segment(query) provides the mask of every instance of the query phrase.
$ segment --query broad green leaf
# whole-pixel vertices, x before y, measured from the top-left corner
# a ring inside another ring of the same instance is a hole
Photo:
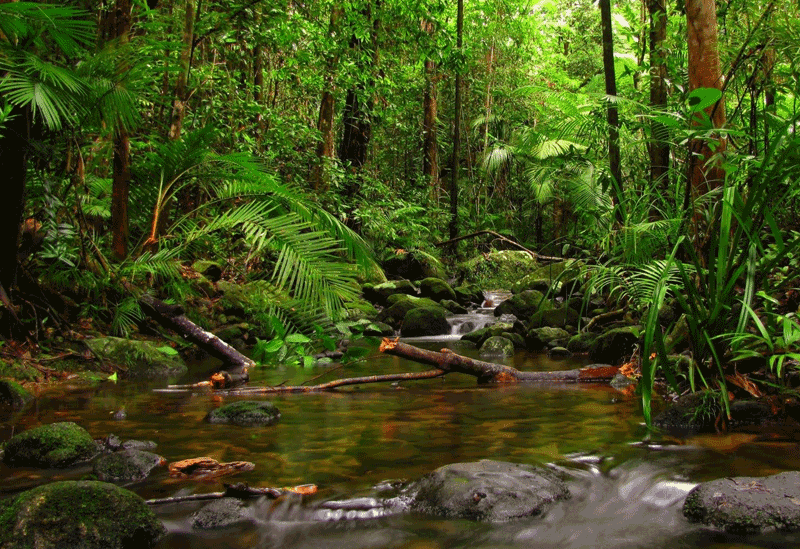
[[[309,343],[313,340],[302,334],[291,334],[285,337],[285,343],[302,344]]]
[[[689,93],[687,100],[687,104],[689,108],[689,112],[699,112],[713,105],[722,98],[722,92],[715,88],[698,88]]]
[[[178,351],[173,348],[169,346],[161,346],[163,347],[158,347],[157,350],[168,356],[175,356],[179,354]]]

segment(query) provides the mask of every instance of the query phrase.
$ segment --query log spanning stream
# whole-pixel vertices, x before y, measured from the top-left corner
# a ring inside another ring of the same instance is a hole
[[[153,440],[159,445],[155,451],[171,462],[204,455],[225,462],[241,460],[254,463],[256,468],[227,477],[203,481],[169,478],[166,467],[157,468],[148,479],[126,486],[147,499],[223,491],[223,483],[243,482],[255,487],[316,484],[319,492],[303,500],[246,499],[248,522],[221,531],[199,531],[191,527],[191,515],[207,502],[197,501],[153,507],[170,532],[158,549],[331,548],[427,548],[559,548],[710,547],[729,549],[748,547],[793,548],[800,546],[800,535],[777,533],[745,538],[719,534],[687,522],[680,513],[684,496],[695,483],[727,476],[758,476],[797,469],[798,442],[791,433],[764,433],[696,436],[682,439],[647,434],[641,422],[639,400],[603,385],[559,384],[477,385],[474,377],[453,373],[441,378],[389,384],[353,386],[333,392],[268,396],[281,409],[281,421],[270,427],[237,427],[204,423],[204,415],[221,404],[242,398],[201,392],[165,393],[153,390],[165,385],[106,384],[93,388],[67,388],[43,396],[21,415],[2,417],[2,439],[38,424],[73,420],[99,439],[112,433],[123,439]],[[314,510],[323,503],[376,496],[376,486],[403,479],[412,480],[449,463],[474,461],[485,458],[534,465],[548,465],[565,475],[572,498],[554,505],[544,516],[495,525],[409,514],[352,513]],[[78,479],[90,473],[89,467],[54,471],[10,469],[0,464],[0,490],[6,495],[53,479]],[[376,354],[360,365],[332,373],[329,379],[423,370],[424,366],[393,356]],[[250,385],[300,384],[323,370],[282,367],[252,369]],[[505,363],[523,371],[569,370],[586,365],[578,361],[553,361],[541,356],[519,354]],[[206,378],[210,368],[198,364],[183,382],[189,383]],[[449,341],[455,352],[476,357],[474,350]],[[429,343],[425,348],[440,349],[443,343]]]

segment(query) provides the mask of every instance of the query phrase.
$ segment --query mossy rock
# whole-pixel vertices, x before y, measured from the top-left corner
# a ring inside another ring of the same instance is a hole
[[[537,277],[532,274],[528,274],[523,277],[512,285],[511,290],[514,294],[522,293],[527,290],[535,290],[545,294],[550,290],[552,283],[549,279]],[[558,292],[558,288],[554,288],[554,292]]]
[[[447,317],[451,314],[444,308],[437,305],[432,306],[416,307],[407,312],[402,322],[401,333],[404,337],[430,336],[435,335],[449,334],[451,329]]]
[[[446,281],[439,278],[429,277],[422,280],[419,285],[420,287],[420,295],[423,297],[427,297],[435,301],[439,302],[445,299],[455,301],[457,297],[453,289]]]
[[[583,353],[588,352],[598,337],[598,334],[591,332],[580,332],[571,337],[567,345],[567,349],[574,353]]]
[[[0,380],[0,403],[9,406],[15,410],[19,410],[23,408],[35,398],[29,391],[19,384],[13,381],[7,380]]]
[[[164,345],[148,341],[134,340],[107,336],[84,340],[94,353],[105,361],[127,367],[127,377],[135,379],[162,379],[179,377],[185,374],[188,370],[186,365],[177,353],[173,354],[160,350]]]
[[[148,477],[152,469],[165,463],[165,459],[158,455],[144,450],[126,449],[102,456],[95,462],[93,470],[99,480],[113,482],[142,480]]]
[[[398,329],[409,311],[416,308],[425,307],[440,307],[437,303],[427,298],[421,298],[400,294],[396,294],[389,298],[390,305],[379,313],[377,320],[391,325],[393,328]]]
[[[3,460],[8,466],[49,468],[58,467],[67,467],[90,460],[98,453],[98,446],[87,431],[73,422],[62,422],[37,427],[23,432],[13,437],[6,443]]]
[[[440,305],[445,308],[449,311],[454,314],[465,314],[468,312],[466,308],[462,306],[456,301],[447,299],[440,300]]]
[[[510,340],[514,345],[515,349],[521,350],[526,348],[525,344],[525,340],[523,336],[515,332],[502,332],[500,335],[505,338]]]
[[[530,279],[534,280],[538,279],[550,281],[551,283],[557,279],[562,285],[575,279],[579,275],[582,262],[574,259],[569,259],[564,261],[554,263],[542,266],[530,273]]]
[[[591,346],[589,352],[590,357],[593,361],[615,365],[621,364],[631,357],[638,342],[641,330],[641,326],[628,326],[630,327],[615,328],[600,334]]]
[[[509,332],[513,330],[513,323],[499,322],[497,323],[474,331],[463,335],[461,340],[469,341],[476,344],[476,346],[480,347],[487,338],[494,336],[498,336],[505,332]]]
[[[96,481],[62,481],[41,486],[0,502],[0,547],[8,549],[142,549],[154,547],[166,530],[146,503],[137,495],[123,488],[107,483]]]
[[[224,405],[212,411],[206,416],[206,420],[211,423],[218,424],[233,424],[241,426],[267,426],[276,423],[280,418],[280,413],[277,407],[270,402],[264,401],[240,401]]]
[[[456,294],[456,299],[462,306],[481,305],[484,301],[484,296],[483,292],[478,285],[472,284],[463,284],[453,288],[453,289]]]
[[[507,314],[512,314],[519,319],[525,319],[529,318],[535,313],[540,310],[545,310],[552,307],[549,301],[544,299],[544,294],[535,290],[528,290],[514,295],[500,303],[494,310],[494,316],[500,316]]]
[[[241,499],[228,497],[213,501],[196,512],[192,514],[190,521],[194,529],[203,530],[211,530],[228,528],[244,522],[248,522],[252,520],[252,516],[248,513],[247,508]]]
[[[364,328],[363,335],[368,336],[388,337],[394,335],[394,329],[389,325],[382,322],[375,321],[370,323]]]
[[[385,305],[390,296],[398,294],[416,296],[418,292],[416,287],[408,280],[394,280],[375,285],[369,284],[363,284],[362,291],[366,300],[381,305]]]
[[[252,313],[266,310],[271,305],[281,305],[289,303],[291,299],[288,294],[278,292],[275,286],[267,281],[259,280],[241,284],[222,280],[217,283],[218,290],[222,293],[219,303],[227,315],[243,317]]]
[[[212,282],[216,282],[220,280],[223,272],[223,267],[221,263],[209,260],[198,260],[193,262],[191,266],[193,270],[202,275],[210,281]]]
[[[480,356],[487,356],[508,357],[513,356],[515,352],[514,343],[505,337],[501,336],[492,336],[483,343],[480,349]]]
[[[505,250],[507,251],[497,251],[477,256],[459,265],[459,269],[467,283],[473,283],[488,289],[510,289],[514,283],[538,268],[539,264],[526,252]]]
[[[569,350],[564,347],[560,346],[555,346],[550,349],[548,353],[550,357],[555,358],[567,358],[572,356],[572,354]]]
[[[389,278],[401,278],[417,280],[429,277],[444,278],[445,274],[445,269],[441,262],[435,257],[429,254],[418,251],[409,251],[411,252],[398,253],[383,262],[382,266],[384,271]]]
[[[369,301],[359,299],[347,303],[346,306],[347,320],[355,321],[364,319],[371,320],[375,319],[378,315],[377,310]]]
[[[553,327],[546,327],[530,329],[526,335],[525,341],[527,349],[533,351],[540,351],[548,347],[551,342],[557,340],[562,340],[569,337],[569,333],[565,330],[561,328]]]
[[[565,327],[569,325],[573,326],[578,324],[580,320],[580,316],[578,312],[571,308],[562,306],[562,307],[546,309],[542,308],[531,316],[528,324],[529,328],[535,328],[547,326]]]

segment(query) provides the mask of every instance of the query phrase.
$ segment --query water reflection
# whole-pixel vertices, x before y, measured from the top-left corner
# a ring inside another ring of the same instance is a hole
[[[389,385],[365,385],[333,393],[273,396],[283,415],[279,424],[265,428],[242,428],[204,423],[205,414],[222,403],[238,399],[199,393],[155,393],[155,385],[111,384],[44,395],[25,414],[4,418],[3,436],[43,423],[75,420],[98,438],[113,433],[123,439],[153,440],[168,462],[205,455],[221,461],[247,460],[256,464],[254,471],[205,482],[168,479],[165,468],[129,487],[147,499],[224,490],[223,482],[246,482],[253,486],[291,486],[314,482],[321,491],[304,504],[259,500],[247,502],[251,519],[247,524],[219,532],[195,532],[189,518],[203,503],[157,507],[157,512],[171,532],[159,549],[200,548],[397,548],[408,549],[472,547],[556,548],[601,547],[742,547],[740,539],[711,534],[684,521],[680,512],[683,496],[693,483],[729,475],[762,475],[792,469],[798,447],[790,438],[769,439],[762,436],[710,436],[684,440],[655,436],[645,445],[638,400],[605,387],[581,387],[573,385],[479,386],[468,376],[455,374],[438,379]],[[495,526],[412,515],[393,516],[367,521],[316,521],[310,511],[317,502],[375,495],[373,486],[388,479],[414,479],[441,465],[484,458],[556,467],[568,477],[573,498],[556,506],[544,517]],[[81,478],[90,468],[65,471],[11,470],[0,465],[0,489],[7,494],[55,478]],[[330,378],[420,370],[425,368],[396,357],[378,356],[356,367],[333,373]],[[322,371],[282,367],[256,369],[251,385],[298,384]],[[523,370],[572,369],[582,363],[551,360],[521,353],[506,362]],[[798,537],[775,534],[747,540],[757,546],[796,547]],[[124,407],[127,419],[114,420],[114,413]],[[440,342],[428,345],[434,350],[443,346]],[[454,344],[459,352],[468,352],[464,346]]]

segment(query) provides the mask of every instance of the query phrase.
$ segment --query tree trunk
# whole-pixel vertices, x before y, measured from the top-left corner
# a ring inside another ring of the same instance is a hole
[[[433,60],[425,58],[424,66],[423,125],[423,173],[430,188],[430,196],[432,201],[438,205],[439,199],[438,139],[436,126],[438,114],[438,98],[436,64]],[[430,21],[423,20],[421,26],[423,31],[432,37],[434,28]]]
[[[24,209],[28,154],[30,142],[31,120],[30,108],[12,105],[10,116],[6,120],[0,140],[0,167],[5,181],[3,205],[0,209],[0,284],[5,291],[10,293],[15,280],[18,262],[17,255],[21,223]]]
[[[316,146],[317,161],[312,174],[312,184],[315,191],[327,190],[329,181],[329,165],[334,161],[335,147],[334,122],[335,118],[334,73],[338,59],[338,55],[329,55],[326,63],[325,74],[325,88],[322,94],[319,111],[317,127],[320,134],[320,140]],[[336,35],[343,9],[337,6],[332,6],[329,25],[329,38],[333,39]]]
[[[182,46],[180,58],[180,70],[178,74],[173,102],[171,121],[169,132],[169,140],[178,140],[181,134],[183,121],[185,114],[185,103],[187,99],[188,87],[188,78],[190,70],[191,57],[194,34],[194,25],[195,19],[194,0],[185,0],[185,12],[184,27],[182,35]]]
[[[451,240],[458,236],[458,204],[461,132],[462,102],[462,67],[457,67],[455,83],[455,103],[453,149],[450,182],[450,211],[449,236]],[[463,31],[464,9],[463,0],[458,0],[457,17],[457,49],[460,54],[463,49]]]
[[[716,5],[714,0],[687,0],[686,7],[688,34],[688,61],[689,91],[701,88],[710,88],[723,89],[723,80],[719,58]],[[691,197],[696,198],[719,186],[724,179],[724,171],[720,162],[707,162],[711,156],[724,150],[725,142],[724,137],[719,137],[714,150],[707,139],[695,139],[690,142],[689,177]],[[724,98],[705,110],[716,128],[721,128],[726,123]]]
[[[130,139],[126,129],[119,124],[115,132],[113,147],[112,201],[111,208],[112,250],[116,259],[121,260],[126,258],[128,254],[129,224],[128,206],[131,172]],[[116,36],[120,44],[128,43],[131,26],[131,0],[117,0],[113,20]],[[128,69],[126,63],[120,63],[117,69],[117,76],[121,78]]]
[[[650,106],[655,110],[663,110],[667,104],[667,88],[666,83],[667,69],[664,49],[667,27],[667,17],[664,0],[648,0],[648,8],[650,16]],[[648,149],[650,162],[650,184],[665,186],[670,160],[670,150],[668,130],[665,125],[653,120],[651,124],[651,137]]]
[[[610,187],[616,222],[621,225],[624,221],[620,199],[622,195],[622,180],[619,141],[619,122],[617,105],[614,100],[609,99],[607,105],[607,118],[609,130],[608,146],[610,174],[612,178],[612,183]],[[614,64],[613,41],[610,0],[599,0],[603,39],[603,59],[606,95],[614,98],[617,94],[615,68]]]

